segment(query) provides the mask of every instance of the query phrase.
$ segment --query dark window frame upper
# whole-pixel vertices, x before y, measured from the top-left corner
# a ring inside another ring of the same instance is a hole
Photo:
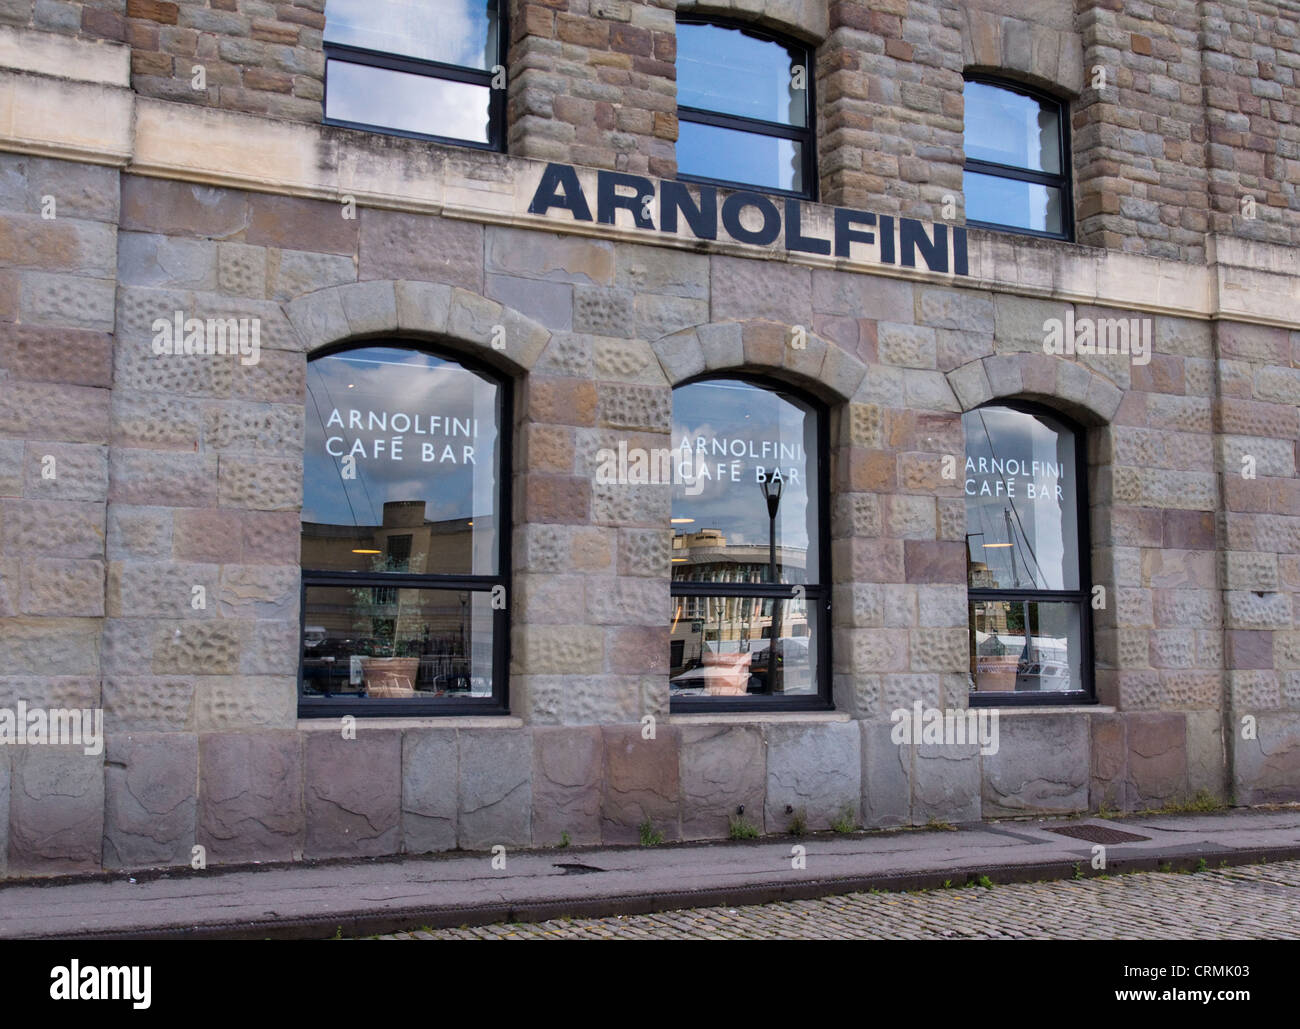
[[[677,16],[677,25],[707,25],[736,30],[757,39],[800,51],[804,58],[805,78],[805,127],[799,127],[743,116],[720,113],[700,108],[678,105],[677,114],[679,123],[684,121],[792,140],[801,143],[802,160],[800,170],[805,188],[800,192],[744,182],[678,173],[677,178],[681,181],[765,194],[786,196],[816,203],[818,193],[816,131],[816,107],[814,53],[809,45],[800,40],[766,31],[743,19],[722,16],[686,15]]]
[[[990,601],[1067,602],[1077,603],[1080,611],[1080,673],[1084,689],[1068,691],[968,691],[969,707],[1058,706],[1097,704],[1091,597],[1092,584],[1091,567],[1092,550],[1088,496],[1087,429],[1055,408],[1016,399],[995,399],[970,410],[1004,408],[1035,416],[1046,416],[1060,423],[1074,438],[1075,452],[1077,549],[1079,589],[1075,590],[992,589],[967,587],[967,603],[982,600]]]
[[[1062,214],[1062,231],[1058,233],[1001,223],[967,219],[966,227],[1073,242],[1075,226],[1069,102],[1060,98],[1017,82],[989,75],[969,73],[964,76],[964,82],[984,84],[1021,95],[1056,110],[1060,151],[1061,173],[1054,174],[971,158],[964,158],[963,170],[991,176],[1039,184],[1060,189]],[[963,141],[965,137],[965,122],[963,117]]]
[[[740,381],[777,394],[786,394],[809,406],[817,418],[817,453],[815,463],[818,476],[818,581],[800,584],[810,616],[816,611],[817,653],[817,689],[815,693],[793,696],[697,697],[693,696],[670,698],[670,713],[826,711],[833,710],[831,633],[832,627],[831,596],[829,454],[829,410],[826,404],[805,391],[769,377],[737,371],[710,371],[684,380],[673,387],[673,392],[686,386],[712,381]],[[795,597],[795,584],[678,582],[670,580],[670,597],[711,597],[776,599],[789,600]]]
[[[504,152],[506,147],[506,89],[494,89],[491,85],[493,74],[492,68],[480,69],[399,55],[345,44],[325,42],[323,46],[325,61],[322,101],[323,124],[394,136],[495,152]],[[489,89],[489,111],[488,140],[484,142],[410,131],[387,126],[329,118],[325,113],[328,94],[328,68],[331,60],[483,86]],[[508,1],[498,0],[496,65],[506,68],[509,43]]]
[[[301,568],[299,654],[297,674],[298,717],[303,718],[352,716],[367,717],[485,716],[509,714],[510,630],[512,503],[514,409],[513,380],[496,368],[471,357],[421,340],[385,336],[321,347],[310,355],[310,361],[347,352],[382,347],[418,352],[455,364],[491,380],[499,391],[500,415],[497,437],[498,508],[497,571],[492,575],[466,575],[353,572]],[[307,623],[307,588],[325,586],[440,589],[490,593],[497,584],[505,587],[506,605],[493,611],[492,696],[486,697],[411,699],[369,698],[323,698],[303,695],[304,657],[302,644]]]

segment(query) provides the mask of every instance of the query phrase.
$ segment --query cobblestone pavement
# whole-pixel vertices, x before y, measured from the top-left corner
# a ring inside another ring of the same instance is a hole
[[[1300,939],[1300,861],[1207,870],[1195,874],[1143,873],[1104,878],[906,893],[857,894],[744,907],[692,909],[654,914],[496,925],[446,930],[418,930],[381,937],[385,939],[926,939],[930,938],[1129,939]]]

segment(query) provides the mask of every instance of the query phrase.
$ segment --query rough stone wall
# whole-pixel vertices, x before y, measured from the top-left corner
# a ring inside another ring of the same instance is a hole
[[[1078,238],[1081,243],[1168,258],[1197,261],[1204,259],[1204,235],[1208,226],[1206,131],[1200,46],[1202,26],[1195,0],[1166,0],[1152,5],[1084,4],[1078,12],[1078,28],[1083,38],[1085,88],[1073,110]]]
[[[1300,100],[1300,12],[1292,6],[1256,1],[1247,4],[1205,3],[1201,37],[1204,47],[1202,73],[1208,130],[1210,225],[1214,231],[1294,245],[1300,240],[1300,133],[1292,114]],[[1243,211],[1243,201],[1247,195],[1255,199],[1254,212]]]
[[[172,101],[197,104],[303,122],[319,123],[322,117],[325,62],[322,47],[325,0],[175,0],[126,0],[127,37],[132,49],[132,87],[141,95]],[[196,87],[196,70],[202,68],[201,88]]]
[[[958,5],[930,0],[838,0],[829,6],[829,35],[817,54],[818,139],[822,202],[937,220],[942,215],[944,195],[960,198],[962,153],[962,13]]]
[[[674,146],[677,136],[674,0],[515,0],[512,6],[508,113],[509,151],[517,155],[671,178],[677,173]]]
[[[88,39],[100,39],[125,41],[127,36],[126,0],[3,0],[0,4],[0,24],[8,25]]]
[[[113,169],[8,154],[0,155],[0,417],[0,652],[0,706],[14,710],[20,699],[35,707],[100,707],[106,546],[105,512],[110,493],[109,446],[112,437],[113,313],[118,211],[118,172]],[[103,755],[84,755],[79,747],[0,746],[0,808],[5,815],[0,833],[0,865],[13,874],[47,873],[98,867],[104,807]]]

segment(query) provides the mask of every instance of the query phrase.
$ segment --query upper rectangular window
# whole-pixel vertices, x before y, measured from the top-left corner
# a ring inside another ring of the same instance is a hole
[[[963,183],[968,224],[1065,239],[1070,238],[1072,227],[1065,106],[1058,100],[1004,84],[971,79],[965,83],[965,163]]]
[[[326,59],[325,122],[492,149],[502,148],[505,89],[493,88],[493,77],[502,71],[504,38],[497,0],[328,0],[324,36]]]
[[[677,64],[679,136],[676,155],[681,179],[752,187],[804,197],[812,197],[814,146],[810,97],[811,77],[808,48],[721,23],[680,20],[677,26]]]

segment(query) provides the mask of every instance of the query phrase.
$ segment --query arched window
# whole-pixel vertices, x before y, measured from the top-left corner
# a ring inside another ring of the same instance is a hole
[[[328,0],[323,38],[326,60],[324,108],[326,123],[498,150],[503,149],[505,90],[492,86],[503,73],[505,38],[498,0]]]
[[[1084,439],[1082,433],[1058,415],[1027,405],[1001,403],[975,409],[963,416],[966,452],[965,470],[972,703],[1043,703],[1091,701],[1093,692]]]
[[[826,452],[825,421],[819,406],[793,393],[737,378],[700,380],[674,389],[671,462],[673,470],[670,645],[670,687],[673,710],[717,710],[723,707],[829,708],[828,564],[824,462]]]
[[[299,712],[304,715],[453,713],[505,710],[508,473],[509,390],[504,382],[472,365],[394,343],[377,342],[325,352],[308,363],[302,528],[303,628]]]
[[[815,141],[812,118],[811,73],[808,48],[730,23],[679,18],[676,42],[678,117],[677,165],[681,179],[724,185],[742,185],[804,197],[813,197]]]
[[[966,81],[964,89],[965,124],[964,133],[965,160],[963,186],[967,224],[1069,240],[1073,226],[1070,186],[1067,109],[1062,102],[1018,85],[973,78]]]

